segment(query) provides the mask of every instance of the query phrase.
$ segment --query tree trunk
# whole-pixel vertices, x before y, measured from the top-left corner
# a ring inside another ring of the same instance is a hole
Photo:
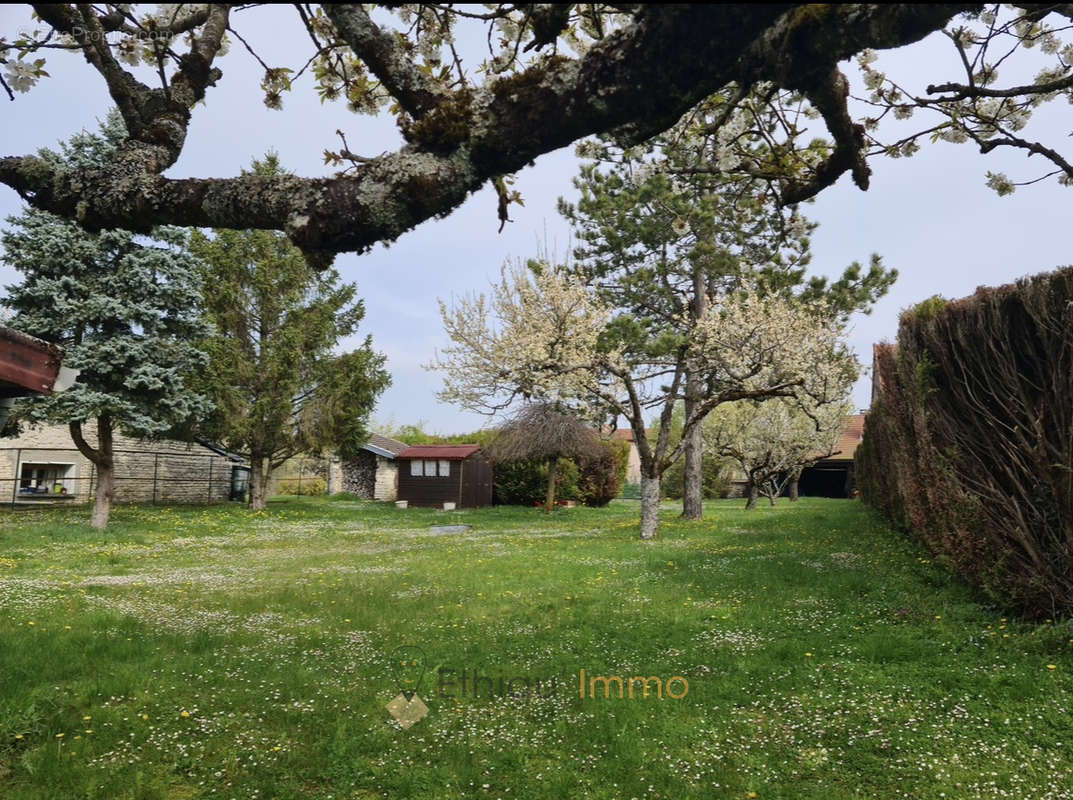
[[[660,495],[660,476],[652,476],[642,473],[641,482],[641,536],[642,540],[654,539],[658,535]]]
[[[703,515],[703,445],[701,424],[697,424],[692,429],[683,431],[685,464],[684,469],[683,504],[682,519],[700,520]],[[691,310],[694,321],[703,318],[707,312],[707,288],[705,274],[699,260],[693,267],[692,306]],[[701,375],[692,369],[687,372],[684,404],[685,420],[688,421],[697,403],[702,401],[705,389]]]
[[[92,448],[84,438],[80,422],[69,422],[69,429],[76,448],[96,467],[97,479],[91,524],[94,529],[103,530],[107,528],[114,496],[115,483],[113,441],[113,422],[111,416],[103,415],[97,418],[98,445],[96,449]]]
[[[250,486],[250,497],[249,506],[251,510],[266,510],[267,475],[265,468],[265,458],[251,455]]]
[[[747,511],[756,507],[759,494],[759,490],[756,484],[750,480],[747,485],[746,494],[747,502],[745,507]]]
[[[682,519],[700,520],[703,515],[703,454],[702,425],[695,425],[691,430],[684,432],[684,478]],[[702,391],[699,379],[690,374],[687,379],[685,406],[685,417],[687,421]]]
[[[799,482],[801,474],[801,470],[795,470],[791,477],[788,493],[790,502],[796,502],[799,498]]]
[[[114,496],[115,483],[114,476],[114,464],[110,462],[96,465],[97,473],[97,478],[94,505],[91,524],[94,529],[101,530],[107,529]]]
[[[555,504],[558,458],[551,458],[548,462],[548,483],[544,511],[546,513],[550,513],[554,510]]]
[[[773,508],[776,504],[776,495],[774,490],[769,490],[767,493],[771,505]]]

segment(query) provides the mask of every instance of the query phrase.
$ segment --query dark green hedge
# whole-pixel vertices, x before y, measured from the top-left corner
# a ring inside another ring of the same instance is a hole
[[[934,553],[948,561],[960,574],[1004,604],[1028,616],[1053,618],[1073,612],[1073,268],[1067,268],[949,302],[932,299],[901,315],[897,347],[881,344],[876,350],[874,381],[877,389],[857,454],[856,479],[863,499],[881,510],[898,526],[921,538]]]

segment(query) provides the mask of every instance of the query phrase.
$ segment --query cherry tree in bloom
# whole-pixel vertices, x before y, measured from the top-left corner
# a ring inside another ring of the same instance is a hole
[[[706,454],[731,461],[746,477],[746,508],[754,508],[760,493],[766,494],[772,505],[788,482],[795,483],[802,470],[822,458],[832,455],[843,428],[843,420],[851,409],[845,398],[851,388],[849,383],[833,388],[832,399],[824,403],[809,402],[811,398],[779,398],[765,402],[739,401],[722,405],[707,417],[702,427]],[[793,490],[790,499],[797,499]]]
[[[842,340],[842,325],[823,302],[790,298],[746,284],[722,296],[698,319],[685,312],[675,329],[687,331],[675,349],[653,348],[631,328],[631,318],[616,315],[594,290],[567,273],[546,264],[532,263],[530,270],[505,268],[490,296],[469,296],[440,309],[451,345],[428,366],[444,372],[444,388],[438,398],[475,411],[493,413],[522,398],[556,399],[625,418],[633,432],[642,467],[642,539],[657,536],[661,476],[682,455],[683,441],[672,445],[672,415],[688,372],[704,375],[708,391],[684,421],[682,440],[722,403],[778,397],[794,398],[804,404],[821,405],[842,397],[845,386],[857,377],[859,365]],[[650,430],[644,421],[653,415],[657,418]]]

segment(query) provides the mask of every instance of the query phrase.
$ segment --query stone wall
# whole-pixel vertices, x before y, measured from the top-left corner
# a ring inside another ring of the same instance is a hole
[[[114,440],[116,472],[116,500],[120,502],[217,502],[229,499],[232,462],[201,445],[170,440],[153,441],[136,439],[116,433]],[[86,502],[92,497],[96,481],[96,469],[75,447],[66,424],[27,429],[18,437],[0,439],[0,502],[19,501],[17,489],[23,466],[30,464],[57,471],[59,481],[75,499],[62,502]],[[87,423],[82,430],[91,446],[97,442],[94,423]],[[27,502],[45,502],[38,497],[23,499]]]
[[[386,501],[391,502],[397,500],[397,462],[378,455],[377,459],[374,499],[380,501]]]

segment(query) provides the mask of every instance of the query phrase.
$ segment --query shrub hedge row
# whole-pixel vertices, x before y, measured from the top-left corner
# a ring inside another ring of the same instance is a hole
[[[557,470],[557,497],[561,500],[574,500],[589,506],[605,506],[618,495],[624,482],[629,453],[629,444],[618,440],[604,440],[600,457],[578,460],[560,459]],[[545,502],[547,487],[547,464],[532,459],[512,462],[502,462],[494,464],[494,498],[496,503],[511,505],[532,505]]]
[[[949,303],[935,297],[902,314],[896,346],[876,346],[873,402],[857,454],[856,479],[863,499],[881,510],[898,526],[923,540],[930,550],[1002,604],[1028,616],[1053,618],[1073,612],[1073,267],[996,288],[980,289],[971,297]]]

